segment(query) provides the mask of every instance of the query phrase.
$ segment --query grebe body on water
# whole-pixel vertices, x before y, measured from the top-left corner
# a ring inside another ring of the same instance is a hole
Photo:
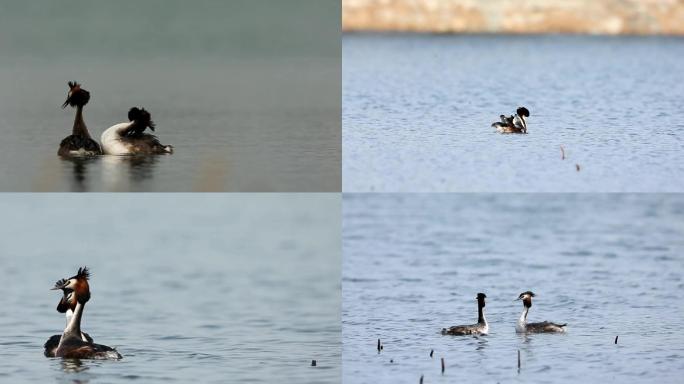
[[[516,114],[508,117],[504,115],[500,115],[500,121],[493,123],[492,126],[494,128],[500,133],[527,133],[527,123],[526,118],[530,116],[529,110],[524,107],[520,107],[516,109]]]
[[[468,325],[453,326],[449,328],[443,328],[441,332],[444,335],[484,335],[488,333],[488,324],[484,314],[485,301],[486,295],[483,293],[478,293],[476,297],[478,304],[478,321],[476,324]]]
[[[148,128],[155,132],[155,125],[151,118],[150,113],[143,108],[134,107],[129,110],[128,115],[129,122],[117,124],[104,131],[101,137],[103,153],[111,155],[140,155],[163,154],[169,154],[173,153],[173,146],[161,144],[156,136],[143,132]]]
[[[520,294],[516,300],[522,300],[524,307],[523,311],[516,325],[516,333],[560,333],[565,332],[565,327],[568,323],[560,324],[546,321],[537,323],[527,323],[527,316],[532,304],[532,299],[535,295],[532,291],[527,291]]]

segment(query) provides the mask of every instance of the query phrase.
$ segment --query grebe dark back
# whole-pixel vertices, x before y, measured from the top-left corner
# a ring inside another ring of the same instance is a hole
[[[529,310],[532,305],[532,299],[535,295],[532,291],[527,291],[520,294],[516,300],[522,300],[524,307],[523,311],[516,325],[516,332],[521,333],[560,333],[565,332],[564,327],[568,324],[559,324],[547,321],[536,323],[527,323],[527,317]]]
[[[64,108],[68,105],[76,108],[76,113],[73,127],[71,135],[63,139],[58,150],[58,155],[64,157],[69,157],[94,156],[102,153],[100,146],[90,135],[83,119],[83,107],[90,101],[90,93],[81,87],[76,81],[68,83],[70,89],[66,100],[61,107]]]
[[[64,310],[65,312],[71,310],[72,303],[75,302],[72,316],[68,318],[67,325],[62,335],[53,335],[45,344],[45,356],[50,357],[56,357],[86,359],[121,359],[122,357],[115,349],[107,346],[93,343],[91,338],[84,335],[80,329],[80,325],[85,305],[90,298],[90,293],[88,281],[89,273],[87,267],[79,268],[77,275],[67,279],[59,280],[52,289],[57,290],[62,290],[67,293],[62,299],[58,307],[58,311]]]
[[[156,136],[143,132],[148,128],[155,132],[155,125],[151,118],[150,113],[143,108],[134,107],[129,110],[128,115],[129,122],[117,124],[104,131],[101,137],[102,146],[104,154],[117,155],[132,155],[169,154],[173,153],[173,146],[161,144]]]
[[[486,295],[483,293],[478,293],[476,297],[478,304],[478,321],[476,324],[468,325],[453,326],[449,328],[442,328],[442,335],[483,335],[488,333],[488,324],[484,314],[485,301]]]

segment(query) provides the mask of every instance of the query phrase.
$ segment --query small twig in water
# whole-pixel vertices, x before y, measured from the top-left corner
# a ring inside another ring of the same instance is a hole
[[[561,152],[561,159],[564,160],[565,160],[566,157],[565,154],[564,148],[561,144],[560,148]]]
[[[618,343],[618,339],[619,335],[618,335],[615,337],[614,344],[617,344]]]
[[[423,384],[423,375],[421,375],[419,382],[419,384]]]
[[[445,363],[444,358],[441,358],[441,370],[442,374],[444,374],[445,368]]]
[[[434,350],[431,350],[430,355],[431,359],[433,356]]]
[[[518,371],[520,371],[521,363],[521,359],[520,350],[517,351],[517,356],[518,358],[517,363]]]

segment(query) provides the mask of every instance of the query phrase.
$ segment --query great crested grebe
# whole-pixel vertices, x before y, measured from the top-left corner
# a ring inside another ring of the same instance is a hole
[[[63,295],[57,307],[57,311],[66,315],[66,323],[68,325],[73,315],[77,301],[76,298],[76,294],[73,289],[67,288],[65,287],[68,279],[61,279],[55,283],[55,288],[52,290],[61,289],[56,287],[62,287]],[[53,355],[58,345],[62,335],[58,334],[59,335],[54,335],[45,343],[45,352],[46,356]],[[92,337],[83,331],[81,337],[83,341],[92,343],[93,341]],[[85,284],[87,284],[88,271],[86,267],[85,271],[79,269],[79,274],[85,274],[86,276]],[[77,279],[78,275],[69,278],[72,279]]]
[[[68,105],[76,108],[76,113],[72,133],[71,135],[63,139],[58,150],[58,155],[63,157],[78,156],[94,156],[102,153],[100,146],[97,142],[92,139],[84,122],[83,117],[83,108],[89,101],[90,97],[90,93],[81,87],[76,81],[68,83],[70,89],[66,100],[61,107],[64,108]]]
[[[117,155],[131,155],[168,154],[173,153],[173,147],[170,145],[165,145],[161,144],[155,135],[144,133],[147,128],[155,131],[155,125],[151,118],[150,113],[143,108],[134,107],[129,110],[128,115],[129,122],[117,124],[104,131],[101,137],[102,146],[104,154]]]
[[[443,328],[441,332],[444,335],[484,335],[488,333],[488,324],[484,314],[485,301],[486,295],[483,293],[478,293],[476,299],[478,303],[478,320],[477,324],[467,325],[453,326],[447,329]]]
[[[504,115],[500,115],[500,119],[501,121],[493,123],[491,126],[501,133],[527,133],[527,125],[526,118],[530,116],[529,110],[524,107],[520,107],[516,109],[516,114],[509,117],[507,117]]]
[[[516,333],[560,333],[565,332],[564,327],[568,324],[559,324],[546,321],[538,323],[527,323],[527,318],[528,312],[532,304],[532,299],[535,295],[532,291],[527,291],[520,294],[516,300],[522,300],[524,307],[523,311],[516,325]]]
[[[68,312],[74,300],[73,315],[68,319],[66,328],[61,336],[57,335],[51,337],[45,344],[45,356],[50,357],[85,359],[119,359],[123,357],[114,349],[107,346],[93,343],[91,338],[82,333],[80,325],[85,305],[90,298],[90,293],[88,281],[89,273],[87,267],[79,268],[77,275],[67,279],[59,280],[52,289],[57,290],[63,290],[67,295],[63,297],[58,306],[58,312],[62,309]]]

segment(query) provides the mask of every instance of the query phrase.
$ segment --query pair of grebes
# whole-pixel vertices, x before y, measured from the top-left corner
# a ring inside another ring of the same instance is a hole
[[[91,137],[83,119],[83,109],[90,99],[90,93],[79,85],[76,81],[68,83],[69,87],[68,97],[62,106],[63,109],[68,105],[76,108],[76,114],[72,134],[61,141],[58,155],[64,157],[72,157],[95,156],[103,154],[112,155],[137,155],[168,154],[173,153],[173,146],[161,144],[156,136],[143,132],[148,128],[154,132],[155,125],[151,118],[150,113],[143,108],[134,107],[129,110],[128,115],[129,122],[117,124],[104,131],[101,137],[101,145]]]
[[[528,323],[527,318],[528,312],[532,305],[532,299],[535,295],[532,291],[527,291],[520,294],[516,300],[522,300],[524,308],[522,313],[516,324],[516,333],[561,333],[566,331],[564,327],[568,324],[559,324],[547,321],[536,323]],[[484,314],[485,301],[486,295],[483,293],[478,293],[476,299],[478,303],[478,324],[454,326],[447,328],[442,328],[442,335],[486,335],[490,329]]]
[[[90,290],[88,281],[90,276],[88,268],[84,267],[78,270],[77,274],[67,279],[62,279],[56,282],[52,290],[61,290],[63,295],[57,307],[57,311],[66,314],[66,326],[62,334],[54,335],[48,339],[44,346],[44,353],[46,357],[56,357],[76,359],[121,359],[122,357],[115,349],[104,345],[94,343],[92,337],[80,329],[81,321],[85,305],[90,299]]]

